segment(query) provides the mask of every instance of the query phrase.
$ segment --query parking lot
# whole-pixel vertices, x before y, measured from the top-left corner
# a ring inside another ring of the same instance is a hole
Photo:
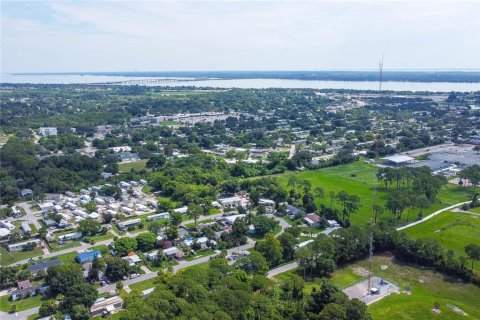
[[[368,305],[381,299],[387,296],[392,293],[399,293],[399,289],[396,285],[392,284],[387,281],[382,281],[380,277],[373,276],[371,279],[371,288],[378,291],[375,293],[368,293],[368,280],[363,281],[345,289],[342,291],[351,299],[356,298],[362,301]]]

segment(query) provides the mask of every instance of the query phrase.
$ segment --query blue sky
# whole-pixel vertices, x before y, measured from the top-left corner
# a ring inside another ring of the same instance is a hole
[[[17,1],[2,0],[1,5],[1,72],[125,71],[220,70],[311,70],[334,69],[375,69],[383,53],[386,69],[480,69],[480,1],[418,1],[414,2],[398,1],[311,1],[307,2],[291,1],[185,1]]]

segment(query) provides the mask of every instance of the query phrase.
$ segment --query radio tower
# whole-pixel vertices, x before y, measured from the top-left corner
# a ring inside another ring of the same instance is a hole
[[[376,217],[376,212],[377,208],[376,203],[376,183],[377,185],[376,176],[376,172],[375,169],[373,173],[372,192],[372,215],[370,223],[369,246],[369,261],[368,284],[368,290],[367,294],[370,294],[371,286],[372,265],[373,247],[373,236],[376,220],[375,215]],[[383,54],[382,58],[379,63],[379,103],[381,100],[381,95],[383,75]],[[378,156],[378,143],[375,146],[375,156],[374,163],[376,169],[376,165]]]

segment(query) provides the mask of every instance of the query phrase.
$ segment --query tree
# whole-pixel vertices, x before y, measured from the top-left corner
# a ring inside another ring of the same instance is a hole
[[[367,305],[363,302],[356,298],[350,299],[346,306],[346,319],[351,320],[371,320],[372,318],[367,309]]]
[[[124,237],[117,239],[114,243],[115,251],[121,256],[125,256],[129,253],[135,251],[137,248],[137,240],[133,238],[125,237]]]
[[[71,312],[71,316],[73,320],[87,320],[91,318],[91,314],[89,308],[88,308],[83,305],[74,305]]]
[[[197,225],[197,221],[198,219],[204,212],[203,208],[201,206],[194,204],[192,204],[188,206],[188,210],[187,213],[188,217],[194,219],[195,225],[195,226]]]
[[[173,212],[170,214],[171,220],[171,224],[177,226],[179,226],[182,222],[182,214],[178,212]]]
[[[97,208],[96,202],[92,200],[85,205],[85,210],[89,213],[95,212]]]
[[[93,259],[92,264],[92,266],[88,272],[88,274],[87,279],[94,282],[99,280],[99,273],[102,266],[100,262],[100,260],[96,255]]]
[[[79,266],[75,265],[69,265],[64,264],[60,265],[56,265],[49,267],[47,271],[47,275],[45,279],[45,283],[49,286],[50,294],[54,296],[58,294],[65,294],[69,288],[74,286],[78,284],[84,283],[84,279]]]
[[[236,267],[250,274],[255,274],[264,275],[268,272],[269,268],[268,264],[266,260],[259,252],[253,251],[249,255],[238,260],[235,264]]]
[[[130,273],[130,267],[128,262],[124,259],[117,257],[107,257],[105,258],[106,266],[105,273],[108,278],[112,281],[115,281],[123,279],[123,277],[128,276]]]
[[[263,255],[268,262],[270,267],[271,268],[277,265],[281,262],[283,254],[283,250],[280,241],[272,234],[270,233],[265,235],[265,240],[259,241],[255,244],[255,249]]]
[[[336,303],[331,303],[326,305],[320,313],[319,315],[319,319],[322,320],[347,320],[345,308],[342,306]]]
[[[475,262],[476,260],[480,260],[480,246],[476,244],[472,243],[465,247],[465,252],[469,257],[472,261],[472,265],[471,268],[473,272],[474,261]]]
[[[65,299],[61,305],[62,310],[68,312],[72,311],[74,306],[81,305],[90,308],[96,300],[98,296],[98,292],[96,288],[89,284],[85,283],[81,283],[68,288],[65,295]]]
[[[17,281],[17,269],[18,268],[14,267],[4,266],[6,267],[0,267],[0,288],[3,288],[2,289],[11,287],[15,285]]]
[[[258,215],[252,218],[252,223],[254,227],[255,233],[258,235],[263,235],[267,233],[272,232],[277,225],[278,225],[278,221],[272,218],[262,215],[258,216]]]
[[[283,232],[278,238],[282,247],[283,253],[283,259],[284,261],[288,261],[293,260],[293,259],[295,255],[295,247],[298,242],[296,238],[290,233],[288,232]]]
[[[150,232],[145,232],[140,234],[136,237],[137,243],[137,248],[142,251],[145,252],[152,250],[156,245],[157,241],[157,239],[156,235]]]
[[[77,229],[79,233],[80,232],[85,236],[89,236],[97,234],[100,230],[101,229],[101,225],[98,221],[91,218],[86,218],[88,219],[81,220]]]
[[[178,231],[178,227],[174,225],[166,229],[165,233],[167,237],[167,239],[172,240],[177,239],[179,235]]]
[[[39,310],[39,315],[42,317],[46,317],[55,314],[59,308],[59,307],[56,301],[52,300],[48,300],[48,301],[43,302]]]
[[[323,188],[321,187],[317,187],[314,189],[314,193],[317,198],[321,200],[325,198],[325,192]]]

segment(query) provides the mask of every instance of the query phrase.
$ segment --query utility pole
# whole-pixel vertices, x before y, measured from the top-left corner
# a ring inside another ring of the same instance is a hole
[[[367,295],[369,295],[371,291],[372,262],[373,250],[373,237],[375,225],[377,211],[376,200],[376,190],[377,186],[376,171],[376,167],[378,155],[378,145],[376,142],[375,147],[375,154],[374,165],[375,169],[373,173],[372,190],[372,215],[370,223],[369,246],[369,263],[368,282]],[[379,64],[379,101],[381,101],[381,95],[383,75],[383,54],[382,58]]]

